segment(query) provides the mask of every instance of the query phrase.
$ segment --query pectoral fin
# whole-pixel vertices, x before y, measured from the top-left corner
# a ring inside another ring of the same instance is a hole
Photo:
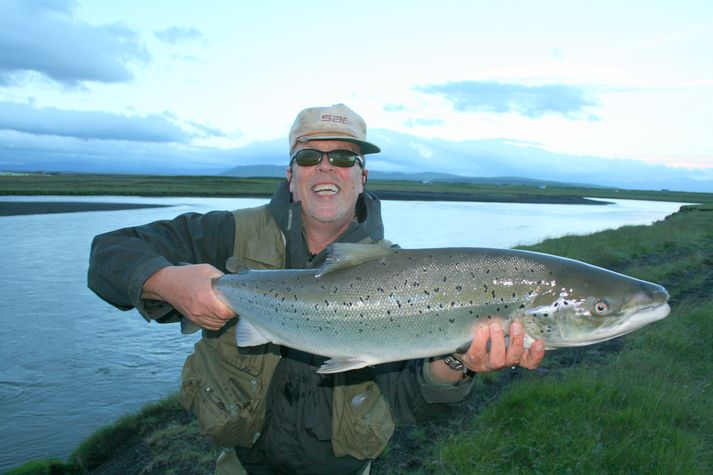
[[[243,318],[240,318],[237,325],[236,332],[236,337],[237,345],[241,347],[245,347],[262,345],[270,342],[270,340],[266,338],[249,322]]]

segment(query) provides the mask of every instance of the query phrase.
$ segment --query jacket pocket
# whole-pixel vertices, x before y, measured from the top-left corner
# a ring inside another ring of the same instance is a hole
[[[208,339],[204,338],[196,344],[195,351],[186,361],[183,368],[181,388],[179,398],[183,406],[196,415],[200,431],[214,444],[221,447],[251,447],[260,434],[265,416],[265,402],[267,390],[275,368],[280,359],[279,354],[269,345],[262,346],[259,354],[241,354],[234,342],[234,327],[219,337]],[[232,345],[222,345],[217,341],[225,338],[232,341]],[[229,353],[217,350],[233,347]]]
[[[389,404],[374,381],[367,381],[361,383],[349,385],[335,383],[332,417],[332,446],[336,456],[350,455],[358,459],[370,459],[375,458],[384,450],[394,431],[395,425]]]

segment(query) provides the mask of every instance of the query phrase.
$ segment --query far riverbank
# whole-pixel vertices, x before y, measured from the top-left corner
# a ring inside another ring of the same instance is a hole
[[[198,197],[229,198],[269,198],[283,178],[256,177],[200,176],[99,175],[95,174],[52,174],[40,173],[18,174],[0,174],[0,195],[31,196],[70,196],[77,200],[82,196]],[[676,192],[665,190],[629,190],[557,183],[545,184],[529,184],[513,179],[504,178],[496,182],[481,183],[471,182],[437,182],[370,180],[366,189],[383,200],[404,201],[498,202],[505,203],[566,204],[583,204],[602,205],[602,201],[619,199],[692,203],[710,202],[712,193],[700,193]]]

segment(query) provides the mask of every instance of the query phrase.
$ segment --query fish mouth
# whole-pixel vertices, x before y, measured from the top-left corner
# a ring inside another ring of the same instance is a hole
[[[639,329],[648,324],[665,318],[670,312],[670,307],[667,302],[660,304],[637,308],[630,312],[619,318],[618,322],[614,324],[601,327],[580,336],[566,336],[559,340],[550,340],[546,342],[546,349],[554,349],[559,348],[585,346],[605,341],[619,337]]]
[[[338,194],[340,191],[340,187],[333,183],[321,183],[315,185],[311,188],[312,192],[320,196],[332,196]]]

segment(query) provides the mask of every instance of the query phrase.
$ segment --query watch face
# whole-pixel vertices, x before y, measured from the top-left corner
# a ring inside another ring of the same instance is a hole
[[[464,367],[463,363],[459,359],[452,355],[444,359],[444,361],[451,369],[459,371],[462,371]]]

